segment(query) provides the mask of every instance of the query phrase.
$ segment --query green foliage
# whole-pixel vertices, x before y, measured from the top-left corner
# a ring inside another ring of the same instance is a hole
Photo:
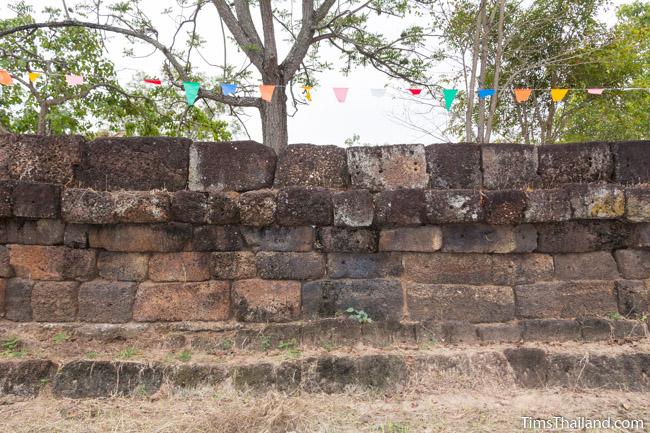
[[[55,334],[52,339],[55,344],[60,344],[66,342],[70,340],[71,336],[69,333],[65,332],[62,332]]]
[[[362,324],[372,323],[373,321],[365,311],[361,310],[356,310],[355,308],[351,307],[346,310],[346,313],[348,313],[348,318]]]
[[[186,362],[190,361],[192,357],[192,353],[188,350],[183,350],[178,354],[177,359],[182,362]]]
[[[616,312],[609,312],[611,313],[607,313],[607,317],[610,319],[615,321],[623,319],[623,317],[620,313]]]
[[[137,355],[137,350],[133,347],[128,347],[119,352],[118,356],[120,359],[124,359],[126,360],[131,359]]]
[[[266,351],[268,351],[271,347],[272,345],[270,337],[266,336],[261,336],[260,341],[260,346],[261,350]]]
[[[278,349],[284,351],[288,357],[293,358],[300,356],[301,352],[299,348],[299,344],[295,338],[287,341],[281,341],[278,345]]]
[[[3,357],[8,357],[21,358],[25,356],[27,352],[22,349],[22,344],[21,340],[17,337],[12,337],[6,340],[0,342],[0,347],[2,350],[0,353]]]
[[[232,340],[228,339],[222,339],[219,343],[219,345],[218,345],[221,350],[225,350],[227,351],[232,349],[234,345],[234,343]]]

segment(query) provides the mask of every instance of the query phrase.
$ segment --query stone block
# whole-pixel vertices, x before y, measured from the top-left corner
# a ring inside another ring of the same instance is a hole
[[[78,291],[79,283],[66,281],[64,282],[57,282],[48,281],[44,282],[38,282],[33,286],[31,298],[31,302],[32,316],[34,321],[43,322],[71,322],[76,320],[78,305]]]
[[[521,321],[523,328],[523,338],[525,342],[554,342],[577,341],[582,340],[581,327],[579,322],[575,320],[563,319],[530,319]]]
[[[132,317],[132,309],[137,287],[137,283],[131,282],[123,282],[97,280],[84,283],[79,287],[79,320],[84,322],[105,323],[124,323],[130,321]]]
[[[89,247],[89,242],[88,238],[89,226],[80,224],[67,224],[65,225],[63,241],[64,245],[70,248],[80,249],[84,249]]]
[[[199,224],[206,222],[207,202],[207,194],[196,191],[181,190],[174,192],[171,196],[171,219],[174,221]]]
[[[193,232],[193,239],[190,250],[195,251],[236,251],[242,249],[243,243],[242,234],[238,226],[228,226],[207,225],[203,226],[195,226]]]
[[[9,246],[10,256],[10,263],[14,270],[17,277],[21,278],[39,280],[61,280],[63,277],[66,249],[63,247],[30,245],[19,245],[15,244]]]
[[[372,320],[389,320],[398,321],[402,319],[403,313],[403,291],[399,280],[383,279],[343,280],[322,280],[304,283],[302,289],[302,310],[304,319],[315,319],[325,317],[333,317],[338,314],[344,313],[348,308],[365,311]]]
[[[517,144],[489,144],[482,147],[483,186],[488,189],[517,189],[532,185],[536,182],[537,178],[538,160],[537,146]]]
[[[538,252],[553,253],[561,253],[584,252],[603,250],[612,250],[626,247],[631,244],[632,231],[630,226],[618,221],[570,221],[569,222],[542,224],[536,225],[538,233]]]
[[[269,227],[261,229],[244,229],[243,232],[246,244],[254,250],[271,251],[311,251],[315,240],[315,229],[311,227]]]
[[[5,300],[6,280],[1,278],[0,279],[0,318],[5,316]]]
[[[284,148],[278,156],[277,167],[275,178],[275,187],[298,186],[313,186],[331,188],[346,188],[349,183],[349,176],[345,149],[335,146],[327,145],[293,144]]]
[[[401,256],[398,254],[382,253],[372,254],[340,254],[334,253],[328,255],[328,276],[331,278],[352,278],[361,279],[391,277],[397,277],[401,275],[402,269]]]
[[[33,218],[58,218],[60,213],[61,187],[53,184],[24,182],[17,182],[14,186],[12,192],[13,215],[18,217]]]
[[[322,227],[317,230],[316,248],[325,252],[344,252],[371,253],[377,251],[378,237],[377,232],[373,230],[360,228],[330,227]]]
[[[252,141],[236,141],[232,142],[194,142],[190,148],[189,183],[189,190],[208,191],[235,191],[240,192],[270,187],[273,183],[276,165],[276,154],[271,148]]]
[[[622,243],[617,247],[622,247],[627,246],[633,248],[642,248],[646,249],[650,248],[650,224],[646,223],[641,223],[639,224],[635,224],[630,227],[628,227],[630,231],[629,238],[626,243]]]
[[[409,319],[419,321],[441,321],[450,320],[467,321],[472,323],[491,322],[502,322],[513,320],[515,307],[513,292],[510,287],[496,286],[446,285],[435,285],[404,282]]]
[[[12,158],[13,153],[13,149],[17,140],[18,140],[19,136],[11,134],[0,134],[0,180],[7,180],[11,178],[9,172],[9,168],[10,162]]]
[[[569,282],[540,282],[532,284],[515,286],[516,312],[518,318],[571,318],[601,316],[618,310],[613,281],[571,281]]]
[[[591,142],[587,143],[555,144],[538,146],[539,162],[538,170],[541,186],[552,187],[568,183],[606,182],[612,179],[613,167],[613,160],[608,143]]]
[[[650,182],[650,141],[633,141],[631,142],[621,142],[612,144],[612,151],[614,158],[614,181],[618,183],[627,184],[646,183]]]
[[[20,219],[13,219],[6,222],[5,230],[7,243],[23,244],[28,245],[52,245],[63,244],[65,225],[61,220],[53,219],[24,220]]]
[[[515,226],[478,224],[450,224],[442,227],[443,251],[448,252],[473,253],[521,253],[534,251],[537,246],[537,233],[534,226],[526,224]]]
[[[625,212],[626,219],[633,222],[650,222],[650,188],[646,187],[643,188],[640,187],[636,188],[625,188],[625,203],[626,207]]]
[[[150,280],[160,282],[173,282],[202,281],[209,280],[211,276],[211,257],[210,253],[191,252],[182,252],[180,253],[157,253],[152,255],[149,261],[149,272],[148,276]]]
[[[11,157],[8,161],[8,168],[9,174],[12,179],[68,185],[74,181],[74,171],[81,161],[81,151],[84,141],[83,137],[76,135],[50,136],[28,135],[16,136],[12,151]]]
[[[229,319],[230,307],[230,283],[226,281],[207,281],[205,282],[183,283],[159,283],[147,282],[139,285],[133,309],[133,317],[135,321],[143,322],[156,321],[220,321]]]
[[[326,269],[324,255],[314,252],[258,252],[256,255],[256,266],[259,277],[264,279],[277,280],[308,280],[320,278],[324,276]]]
[[[623,189],[615,185],[569,185],[567,189],[572,210],[572,215],[574,219],[612,219],[624,217],[625,209],[625,199]]]
[[[275,222],[275,218],[277,207],[277,192],[273,190],[261,190],[257,191],[251,191],[241,194],[239,200],[239,210],[241,223],[247,226],[262,227],[271,225]]]
[[[228,280],[251,279],[256,277],[257,273],[255,258],[254,252],[218,252],[212,253],[211,267],[213,276],[218,279]]]
[[[296,320],[300,315],[301,282],[293,281],[250,279],[251,280],[240,280],[233,282],[233,307],[237,320],[247,322],[282,322]]]
[[[6,280],[5,289],[5,318],[11,321],[22,322],[27,322],[32,321],[31,296],[35,281],[17,278]]]
[[[650,312],[650,281],[645,282],[633,280],[617,280],[616,287],[618,306],[618,312],[626,317],[642,317]]]
[[[524,216],[524,212],[527,206],[526,195],[523,191],[515,190],[505,190],[501,191],[487,191],[484,193],[483,208],[485,221],[490,224],[517,224],[523,222]]]
[[[416,189],[401,189],[403,190],[385,191],[381,192],[375,195],[375,224],[381,226],[399,226],[418,225],[423,224],[427,221],[424,190]]]
[[[352,186],[356,188],[365,188],[373,191],[390,190],[404,188],[426,188],[429,182],[429,177],[427,173],[425,150],[424,146],[419,144],[412,145],[357,147],[347,148],[347,158],[351,179]]]
[[[616,263],[612,255],[609,251],[596,251],[596,252],[561,254],[554,255],[554,260],[555,278],[562,280],[606,280],[619,278],[619,275]]]
[[[12,217],[12,196],[13,182],[7,181],[0,181],[0,218],[8,217]]]
[[[427,168],[430,178],[429,187],[436,189],[476,189],[480,188],[482,183],[481,164],[481,150],[479,145],[467,143],[439,143],[426,146],[425,151]]]
[[[209,194],[207,205],[207,212],[206,221],[210,224],[218,224],[222,225],[231,224],[238,224],[240,220],[239,207],[238,208],[239,194],[232,192],[215,192]]]
[[[572,213],[571,205],[569,199],[569,192],[565,189],[542,189],[526,191],[526,198],[527,206],[524,215],[524,221],[529,222],[554,222],[567,221],[571,219]]]
[[[436,226],[423,226],[419,227],[409,227],[389,229],[384,229],[380,231],[379,246],[379,251],[396,251],[419,252],[434,252],[441,248],[443,239],[442,230]]]
[[[464,223],[481,221],[483,217],[482,201],[480,192],[475,190],[426,190],[424,193],[426,221],[431,224],[452,223]]]
[[[114,204],[114,210],[117,222],[130,223],[145,223],[166,222],[170,220],[170,214],[171,202],[169,194],[164,191],[120,191],[111,193]]]
[[[519,323],[483,323],[478,325],[477,326],[477,334],[480,340],[485,343],[517,343],[523,340],[523,326]]]
[[[13,276],[13,270],[10,264],[10,259],[9,250],[4,246],[0,244],[0,278],[9,278]]]
[[[190,242],[192,238],[192,228],[189,224],[177,223],[169,223],[165,224],[123,224],[93,227],[89,233],[89,247],[121,252],[167,252],[182,251]]]
[[[326,226],[332,224],[333,218],[333,209],[331,195],[330,191],[324,188],[310,187],[288,187],[279,192],[277,198],[277,219],[279,224],[287,226],[316,225]]]
[[[97,272],[96,263],[96,251],[87,249],[72,249],[66,248],[64,255],[63,273],[62,274],[64,280],[71,280],[86,281],[95,277]]]
[[[147,191],[155,189],[165,189],[169,191],[181,190],[187,188],[190,140],[182,138],[152,137],[121,138],[100,138],[91,142],[85,143],[82,163],[77,172],[77,179],[82,187],[98,190],[132,190]]]
[[[629,279],[641,279],[650,278],[650,251],[637,249],[622,249],[614,252],[614,256],[619,270],[624,278]]]
[[[336,226],[359,227],[366,227],[372,225],[374,214],[374,203],[372,195],[369,191],[360,189],[361,190],[350,190],[337,192],[332,195],[334,218],[334,223]]]
[[[96,191],[89,189],[84,189],[73,188],[64,190],[61,200],[62,212],[62,216],[64,220],[71,223],[90,224],[111,224],[117,222],[117,218],[115,212],[115,205],[113,197],[110,193],[101,191]]]
[[[146,279],[149,259],[148,254],[136,253],[127,253],[104,251],[100,251],[98,257],[97,263],[99,276],[107,280],[130,281],[142,281]]]

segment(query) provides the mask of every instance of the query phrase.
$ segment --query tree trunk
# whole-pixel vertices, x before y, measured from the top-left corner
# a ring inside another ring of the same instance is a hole
[[[40,135],[46,135],[47,131],[47,119],[48,109],[47,105],[43,104],[41,104],[39,113],[38,118],[38,125],[37,134]]]
[[[474,95],[476,83],[477,67],[479,52],[480,31],[482,33],[482,26],[485,9],[485,0],[482,0],[479,7],[479,12],[477,16],[473,43],[472,48],[472,56],[471,77],[469,87],[467,90],[467,106],[465,124],[465,138],[466,142],[470,142],[474,141],[472,123],[474,100]]]
[[[284,86],[275,89],[271,102],[261,101],[260,114],[262,122],[263,138],[263,144],[274,149],[277,153],[288,145],[288,127],[287,104],[287,99]]]

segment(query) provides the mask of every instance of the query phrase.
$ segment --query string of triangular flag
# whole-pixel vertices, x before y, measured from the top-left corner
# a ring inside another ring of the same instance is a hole
[[[634,90],[650,90],[650,88],[632,87],[605,87],[603,88],[509,88],[500,90],[512,90],[516,103],[524,103],[529,99],[534,91],[550,91],[552,101],[559,102],[564,100],[569,91],[585,91],[591,95],[602,95],[604,91],[617,90],[621,91]],[[43,75],[63,75],[67,84],[71,86],[83,85],[85,81],[83,76],[72,74],[54,74],[29,71],[28,78],[30,83],[34,83]],[[198,97],[201,86],[200,82],[188,81],[183,81],[183,87],[188,105],[192,106]],[[283,88],[288,86],[283,85],[263,84],[258,86],[260,97],[267,102],[271,102],[276,88]],[[452,88],[443,88],[442,93],[445,108],[449,111],[460,90]],[[221,93],[225,96],[236,95],[240,85],[234,83],[220,83]],[[350,87],[333,87],[332,90],[337,101],[341,103],[346,102]],[[0,69],[0,85],[9,86],[13,85],[13,75],[4,69]],[[487,88],[476,90],[479,99],[485,99],[496,95],[497,90]],[[307,102],[312,102],[313,98],[312,91],[314,87],[310,85],[301,86]],[[373,97],[382,98],[386,93],[386,88],[371,88],[370,92]],[[163,84],[162,80],[154,78],[144,78],[144,83],[157,86]],[[413,96],[423,96],[423,88],[408,88],[407,91]]]

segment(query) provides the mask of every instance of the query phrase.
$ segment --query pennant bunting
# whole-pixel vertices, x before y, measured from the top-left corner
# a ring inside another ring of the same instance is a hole
[[[408,88],[409,92],[414,96],[420,95],[422,89],[418,88]]]
[[[515,98],[517,103],[522,103],[527,101],[530,97],[532,93],[532,89],[524,88],[516,88],[518,89],[514,89]]]
[[[598,95],[602,95],[604,90],[603,88],[590,88],[588,89],[587,90],[588,94]]]
[[[32,84],[33,83],[42,75],[40,73],[36,72],[29,72],[28,75],[29,80]]]
[[[370,88],[371,94],[372,96],[381,98],[381,97],[385,96],[386,92],[386,89],[384,88],[372,88],[371,90]]]
[[[13,85],[13,79],[9,72],[5,70],[0,70],[0,84],[4,85],[5,86],[9,86]]]
[[[161,85],[162,83],[162,81],[158,79],[144,79],[144,82],[149,84],[156,85]]]
[[[311,102],[312,100],[311,90],[314,88],[311,86],[303,86],[303,89],[305,93],[305,97],[308,102]]]
[[[185,91],[186,99],[189,106],[193,106],[198,96],[199,91],[200,87],[200,83],[196,82],[183,82],[183,87]]]
[[[235,94],[238,88],[238,84],[223,83],[225,84],[221,84],[221,88],[223,96],[228,96],[233,95]]]
[[[551,89],[551,96],[553,101],[555,102],[559,102],[563,100],[568,92],[569,89],[559,89],[555,88],[557,89]]]
[[[496,92],[495,93],[495,89],[479,89],[478,91],[478,95],[479,99],[484,99],[489,96],[490,97],[494,96]]]
[[[84,84],[84,78],[79,75],[69,74],[64,76],[67,84],[71,86],[75,86]]]
[[[274,85],[260,85],[259,88],[261,94],[261,98],[267,102],[271,102],[272,100],[274,91],[276,86]]]
[[[458,92],[458,89],[443,89],[443,94],[445,102],[445,108],[449,111]]]
[[[346,101],[347,96],[349,88],[335,87],[337,88],[333,88],[333,90],[338,101],[338,102],[343,103]]]

